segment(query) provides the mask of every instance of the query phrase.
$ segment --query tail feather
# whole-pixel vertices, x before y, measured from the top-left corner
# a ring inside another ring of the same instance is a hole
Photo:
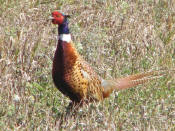
[[[135,80],[144,78],[148,77],[161,76],[165,74],[165,71],[151,71],[149,72],[143,73],[132,75],[122,78],[119,79],[124,79],[127,80],[125,79],[131,80]]]
[[[158,79],[166,74],[166,72],[164,71],[153,71],[149,72],[139,74],[133,75],[132,75],[122,78],[121,78],[114,80],[116,85],[115,85],[114,89],[118,89],[119,90],[129,88],[142,84],[149,82],[149,81]]]
[[[129,88],[142,84],[149,82],[149,81],[158,79],[163,76],[167,74],[167,71],[161,70],[163,71],[153,71],[139,74],[127,76],[128,77],[121,78],[114,80],[103,80],[102,83],[102,87],[104,88],[104,92],[103,93],[104,98],[108,97],[112,92],[114,90],[120,90]]]
[[[158,79],[163,76],[155,76],[153,77],[148,77],[144,78],[143,76],[143,78],[133,79],[135,80],[124,78],[116,80],[115,84],[116,84],[114,88],[115,89],[120,90],[129,88],[142,84],[149,82],[149,81]]]

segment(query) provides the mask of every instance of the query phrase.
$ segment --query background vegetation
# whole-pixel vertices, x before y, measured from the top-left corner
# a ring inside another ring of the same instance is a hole
[[[104,78],[119,77],[135,73],[158,69],[171,69],[175,68],[175,2],[172,0],[137,0],[133,1],[129,0],[55,0],[51,1],[47,0],[0,0],[0,130],[59,130],[60,115],[66,110],[69,100],[65,97],[54,87],[51,76],[52,60],[57,42],[57,26],[52,25],[48,18],[53,10],[58,10],[66,14],[71,14],[70,25],[73,39],[79,52],[93,67],[96,72]],[[114,93],[107,99],[103,102],[86,106],[80,109],[76,118],[70,118],[62,124],[62,130],[144,130],[175,130],[175,75],[171,74],[161,79],[142,86]]]

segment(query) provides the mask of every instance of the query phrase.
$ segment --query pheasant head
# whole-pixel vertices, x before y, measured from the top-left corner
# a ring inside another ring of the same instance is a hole
[[[71,17],[68,15],[64,15],[64,14],[57,11],[53,11],[52,13],[52,17],[49,19],[52,19],[52,23],[55,24],[61,25],[62,24],[66,21],[67,21],[67,18]]]
[[[53,11],[52,14],[53,15],[49,18],[51,19],[53,24],[57,24],[59,26],[58,29],[59,35],[62,34],[69,34],[68,22],[68,18],[71,16],[67,15],[64,15],[64,14],[57,11]]]

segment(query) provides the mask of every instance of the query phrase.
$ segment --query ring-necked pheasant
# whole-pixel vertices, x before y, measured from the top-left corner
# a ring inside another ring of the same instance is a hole
[[[65,95],[71,99],[73,103],[79,103],[83,101],[88,100],[88,102],[95,101],[102,101],[103,99],[108,97],[114,90],[119,90],[129,88],[147,82],[151,79],[152,80],[161,75],[161,73],[155,71],[139,74],[129,76],[122,78],[111,80],[105,80],[98,76],[90,66],[79,54],[74,47],[69,30],[68,23],[68,15],[65,15],[57,11],[53,11],[51,19],[53,24],[57,24],[58,26],[59,38],[53,62],[53,66],[52,73],[53,80],[57,88]]]

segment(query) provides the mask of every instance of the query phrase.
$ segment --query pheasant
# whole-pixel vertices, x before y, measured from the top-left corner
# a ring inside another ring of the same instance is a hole
[[[75,48],[73,43],[71,39],[71,36],[68,25],[68,20],[69,16],[61,13],[57,11],[53,11],[51,16],[52,22],[53,24],[57,24],[58,26],[59,37],[58,42],[53,61],[52,75],[55,86],[66,96],[69,97],[71,101],[75,104],[87,102],[98,101],[102,101],[106,98],[115,90],[120,90],[129,88],[145,83],[158,77],[162,75],[160,72],[156,71],[152,71],[150,72],[133,75],[132,75],[122,78],[110,80],[105,80],[98,75],[96,73],[91,67],[79,54]]]

